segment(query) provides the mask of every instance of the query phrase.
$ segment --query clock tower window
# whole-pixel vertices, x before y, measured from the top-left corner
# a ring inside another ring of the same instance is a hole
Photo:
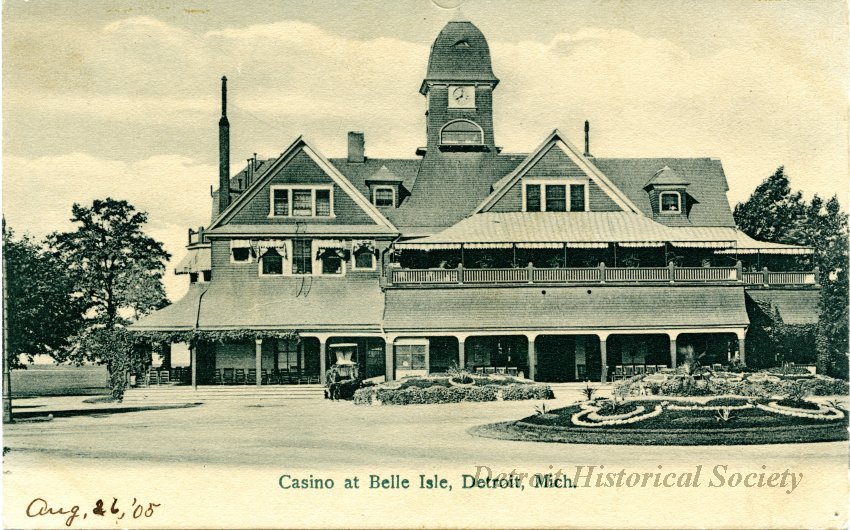
[[[472,121],[466,120],[455,120],[448,123],[442,128],[440,136],[441,140],[441,144],[462,145],[479,145],[483,144],[483,131],[481,127]]]

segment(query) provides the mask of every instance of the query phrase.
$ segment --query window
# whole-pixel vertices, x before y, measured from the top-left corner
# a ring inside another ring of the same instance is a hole
[[[531,212],[549,211],[554,212],[587,211],[587,183],[573,183],[569,181],[557,180],[548,182],[531,180],[523,182],[524,198],[524,211]],[[569,189],[569,196],[566,195]]]
[[[331,252],[324,254],[322,258],[322,274],[329,275],[342,274],[342,260],[339,256]]]
[[[374,270],[375,266],[374,254],[370,250],[366,249],[362,249],[354,254],[354,269],[361,269]]]
[[[308,239],[294,239],[292,242],[292,274],[312,274],[312,240]]]
[[[315,216],[326,217],[331,216],[330,201],[330,189],[315,189]]]
[[[541,211],[541,185],[530,184],[525,187],[526,193],[526,211],[533,212],[537,212]]]
[[[570,211],[586,211],[585,197],[586,191],[585,185],[581,184],[570,184]]]
[[[396,366],[398,370],[426,370],[426,362],[427,344],[395,344]]]
[[[273,216],[289,216],[289,189],[275,189],[273,192]]]
[[[550,211],[563,212],[567,211],[566,198],[566,186],[562,185],[548,185],[545,187],[546,201],[546,211]]]
[[[232,261],[237,262],[248,262],[250,259],[250,248],[232,248],[232,255],[233,257]]]
[[[660,192],[660,212],[665,213],[676,214],[681,212],[681,196],[679,192],[671,191]]]
[[[230,240],[231,260],[232,263],[249,263],[255,255],[254,251],[249,240]]]
[[[458,120],[447,123],[443,128],[441,132],[441,144],[483,145],[483,131],[478,125],[470,121],[464,120]]]
[[[283,275],[283,257],[274,248],[270,248],[261,256],[261,275]]]
[[[331,186],[272,186],[271,199],[271,210],[270,217],[286,217],[290,216],[305,217],[333,217],[333,192]]]
[[[381,186],[373,188],[373,204],[378,207],[395,207],[395,188],[390,186]]]

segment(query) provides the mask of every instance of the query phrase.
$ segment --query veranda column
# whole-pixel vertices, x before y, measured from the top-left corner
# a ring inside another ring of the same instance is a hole
[[[394,380],[394,346],[395,336],[386,336],[385,357],[385,362],[386,380],[390,381]]]
[[[197,391],[197,346],[190,343],[189,347],[190,353],[191,377],[192,389]]]
[[[745,342],[745,330],[738,333],[738,343],[739,357],[742,364],[746,366]]]
[[[262,347],[263,339],[255,339],[255,357],[256,379],[256,386],[261,386],[262,382],[262,376],[261,378],[262,368]]]
[[[528,361],[529,369],[528,378],[535,381],[536,373],[536,358],[535,345],[536,335],[528,335]]]
[[[677,368],[677,340],[678,334],[672,333],[669,334],[670,340],[670,356],[671,368]]]
[[[601,364],[600,383],[606,383],[608,374],[607,355],[607,342],[608,334],[599,334],[600,346],[600,360]]]
[[[458,364],[460,369],[464,369],[466,365],[465,352],[465,342],[466,336],[457,336],[458,344]]]
[[[325,379],[326,369],[326,337],[318,336],[319,344],[319,358],[320,378],[320,382],[324,385]]]

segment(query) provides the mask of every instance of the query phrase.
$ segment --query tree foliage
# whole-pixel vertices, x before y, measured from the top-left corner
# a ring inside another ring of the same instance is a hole
[[[12,229],[3,225],[3,251],[6,297],[5,325],[8,331],[7,352],[11,368],[21,367],[19,357],[25,354],[31,362],[34,354],[47,354],[61,360],[73,337],[81,327],[85,301],[74,293],[74,284],[65,267],[39,244],[26,236],[16,239]]]
[[[759,185],[747,201],[737,204],[734,210],[735,221],[739,228],[752,237],[765,241],[814,247],[814,263],[820,271],[821,295],[816,339],[818,371],[847,378],[848,356],[848,219],[835,196],[825,201],[816,194],[808,203],[803,198],[801,193],[792,191],[784,170],[781,166],[774,174]]]

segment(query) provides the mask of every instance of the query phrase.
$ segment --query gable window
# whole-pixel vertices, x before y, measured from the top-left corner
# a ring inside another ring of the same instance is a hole
[[[446,124],[441,131],[440,135],[442,144],[465,145],[479,145],[483,144],[483,131],[476,123],[466,120],[455,120]]]
[[[586,192],[586,186],[583,184],[570,184],[570,211],[587,211],[585,200]]]
[[[660,193],[659,199],[660,201],[660,213],[676,214],[680,213],[682,209],[681,206],[681,196],[679,192],[673,191],[665,191]]]
[[[549,181],[523,181],[524,211],[531,212],[547,211],[552,212],[587,211],[587,184],[583,182],[578,183],[561,180]]]
[[[283,256],[274,248],[270,248],[262,255],[261,262],[261,275],[283,275]]]
[[[535,184],[529,184],[525,186],[526,198],[526,211],[533,212],[537,212],[541,211],[541,185]]]
[[[271,210],[270,217],[333,217],[333,191],[331,186],[272,186],[271,193]]]
[[[289,189],[275,189],[273,192],[273,216],[289,216]]]
[[[566,185],[545,185],[546,205],[546,211],[550,211],[563,212],[567,211],[566,198]]]
[[[292,274],[312,274],[312,240],[308,239],[294,239],[292,242]]]
[[[375,186],[373,190],[373,204],[378,207],[395,207],[395,188],[391,186]]]

